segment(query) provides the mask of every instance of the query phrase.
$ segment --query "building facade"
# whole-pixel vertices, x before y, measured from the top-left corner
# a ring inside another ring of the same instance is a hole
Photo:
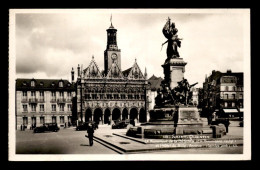
[[[239,72],[234,73],[230,70],[229,69],[226,73],[222,73],[218,71],[213,70],[211,75],[212,76],[206,77],[204,84],[203,82],[203,104],[204,108],[213,108],[213,110],[218,112],[219,114],[223,116],[227,115],[231,117],[236,116],[241,116],[243,113],[243,93],[244,95],[243,86],[243,73]]]
[[[194,106],[198,106],[199,102],[199,88],[192,87],[191,89],[192,95],[191,102]]]
[[[16,82],[16,127],[19,128],[22,124],[29,129],[42,125],[45,123],[57,123],[61,127],[66,125],[70,122],[71,124],[72,114],[72,100],[75,95],[75,90],[74,85],[66,80],[36,79],[17,79]]]
[[[77,101],[77,116],[78,120],[84,122],[92,120],[100,124],[108,124],[116,120],[135,119],[140,122],[147,122],[147,105],[146,100],[147,96],[146,85],[147,87],[146,70],[144,75],[135,60],[130,68],[122,71],[121,66],[121,51],[117,45],[117,29],[115,29],[112,24],[107,31],[107,46],[104,52],[104,69],[102,72],[99,68],[93,57],[87,68],[83,69],[78,66],[77,71],[76,89]],[[73,70],[72,75],[75,74]]]
[[[161,83],[163,80],[163,78],[159,77],[157,77],[155,75],[151,76],[148,80],[147,93],[148,99],[147,97],[148,105],[148,109],[149,111],[153,109],[154,109],[155,103],[155,99],[157,95],[157,90],[162,90]]]

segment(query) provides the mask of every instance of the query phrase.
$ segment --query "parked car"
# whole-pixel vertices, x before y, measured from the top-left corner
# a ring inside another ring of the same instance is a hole
[[[130,120],[128,119],[124,120],[120,120],[114,121],[114,124],[112,125],[112,129],[122,129],[127,127],[127,126],[130,122]]]
[[[95,131],[98,127],[98,125],[93,121],[87,121],[89,122],[84,122],[76,127],[76,130],[79,131],[83,130],[87,130],[88,124],[91,123]]]
[[[46,123],[42,125],[42,126],[34,128],[34,133],[39,133],[47,131],[51,131],[56,132],[60,130],[60,129],[57,125],[57,123]]]

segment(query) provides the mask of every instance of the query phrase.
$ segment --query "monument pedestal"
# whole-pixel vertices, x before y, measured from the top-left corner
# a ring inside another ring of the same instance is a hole
[[[199,114],[197,107],[191,106],[181,106],[177,107],[173,106],[172,107],[168,106],[170,107],[156,108],[150,111],[150,118],[149,122],[141,124],[141,126],[135,127],[130,128],[127,133],[128,136],[136,137],[153,138],[167,139],[172,138],[177,135],[188,135],[209,136],[210,138],[214,136],[213,128],[208,126],[204,126]],[[196,136],[193,137],[196,138]]]
[[[170,87],[172,89],[178,85],[177,81],[178,82],[179,82],[184,79],[185,66],[187,63],[183,61],[183,58],[170,58],[172,59],[167,59],[163,65],[162,66],[164,70],[164,76],[165,74],[164,80],[165,78],[165,83],[167,83]]]

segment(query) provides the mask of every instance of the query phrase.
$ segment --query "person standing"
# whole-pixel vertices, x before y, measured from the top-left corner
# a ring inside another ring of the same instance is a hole
[[[89,141],[89,145],[92,146],[93,144],[93,139],[94,129],[92,124],[89,124],[87,128],[87,130]]]

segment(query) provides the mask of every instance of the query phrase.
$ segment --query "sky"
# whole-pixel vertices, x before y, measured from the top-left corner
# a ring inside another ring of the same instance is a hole
[[[162,33],[162,29],[169,16],[178,30],[178,37],[183,38],[181,46],[178,50],[181,58],[187,63],[185,70],[184,77],[192,84],[196,82],[200,83],[195,87],[201,87],[206,75],[210,75],[213,70],[225,72],[230,69],[234,72],[243,72],[244,48],[244,37],[245,33],[244,26],[244,13],[223,11],[225,12],[207,13],[208,12],[195,13],[190,10],[186,12],[180,12],[173,10],[159,12],[155,9],[144,12],[139,10],[126,11],[125,10],[80,10],[56,12],[40,12],[34,13],[29,11],[25,13],[16,13],[15,18],[15,38],[16,78],[55,79],[67,79],[71,82],[71,68],[74,67],[75,72],[78,64],[82,65],[84,70],[89,64],[93,56],[101,71],[104,69],[104,51],[106,48],[107,39],[106,30],[110,25],[111,13],[113,26],[117,29],[117,44],[119,49],[121,49],[121,66],[122,70],[128,69],[134,64],[135,58],[143,73],[147,69],[148,79],[153,75],[164,78],[162,65],[166,58],[166,52],[167,44],[165,44],[161,51],[161,44],[167,40]]]

